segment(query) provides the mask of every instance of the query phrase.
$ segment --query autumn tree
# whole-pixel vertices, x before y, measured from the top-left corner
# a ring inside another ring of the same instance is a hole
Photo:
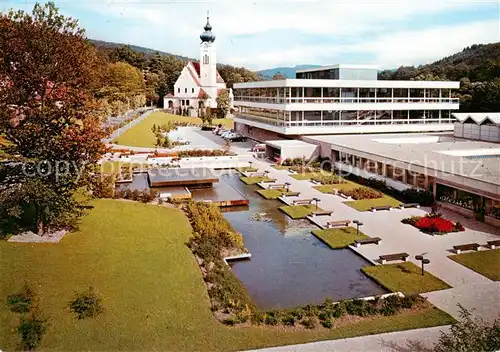
[[[274,75],[272,78],[272,80],[282,80],[286,79],[285,75],[284,75],[280,72],[279,72],[275,74]]]
[[[217,114],[219,118],[224,118],[227,116],[230,107],[229,94],[227,89],[222,89],[219,93],[216,99],[217,107]]]
[[[73,226],[87,208],[87,204],[82,197],[75,197],[75,192],[89,190],[94,175],[92,171],[106,149],[101,141],[104,136],[99,120],[101,112],[94,98],[103,76],[102,63],[94,48],[87,42],[84,30],[78,27],[77,21],[59,14],[54,4],[50,2],[44,5],[36,4],[30,14],[20,11],[0,14],[0,92],[0,133],[5,139],[5,161],[0,164],[0,220],[16,228],[29,228],[41,235],[55,228]]]

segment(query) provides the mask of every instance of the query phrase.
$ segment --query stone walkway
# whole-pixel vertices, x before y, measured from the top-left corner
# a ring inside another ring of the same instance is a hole
[[[441,211],[445,217],[453,221],[460,221],[467,231],[441,236],[430,236],[409,225],[401,223],[402,218],[425,215],[430,209],[426,208],[370,212],[360,212],[344,204],[345,199],[331,194],[324,194],[312,188],[314,185],[308,181],[299,181],[291,177],[288,171],[273,169],[269,163],[255,159],[252,165],[261,171],[270,170],[269,177],[276,179],[276,183],[291,183],[290,190],[301,193],[299,198],[306,199],[317,198],[321,199],[319,205],[323,210],[333,211],[332,216],[322,216],[320,221],[343,220],[360,220],[364,225],[359,229],[371,237],[380,237],[382,240],[379,245],[365,245],[356,250],[359,254],[372,261],[378,260],[379,255],[403,252],[410,254],[410,260],[419,265],[420,263],[413,258],[418,254],[423,254],[430,260],[430,264],[426,266],[426,270],[452,286],[451,289],[427,293],[423,295],[433,304],[456,318],[459,318],[458,302],[476,315],[490,321],[500,316],[500,305],[496,303],[500,298],[500,283],[489,279],[447,258],[447,256],[452,255],[451,249],[455,245],[477,242],[484,245],[488,240],[499,239],[500,231],[484,224],[469,220],[447,211]],[[334,350],[338,351],[363,350],[380,350],[382,346],[379,340],[382,336],[397,337],[398,342],[415,335],[419,341],[427,336],[426,328],[413,332],[409,331],[344,340],[321,342],[310,344],[271,349],[267,351],[311,351]]]

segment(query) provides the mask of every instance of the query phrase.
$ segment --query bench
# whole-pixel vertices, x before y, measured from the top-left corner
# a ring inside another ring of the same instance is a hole
[[[315,185],[321,185],[322,183],[321,181],[317,181],[317,180],[312,179],[309,181]]]
[[[372,208],[371,206],[371,211],[374,212],[378,211],[379,210],[389,210],[389,212],[392,208],[392,206],[373,206]]]
[[[326,211],[314,211],[311,213],[312,217],[317,216],[329,216],[333,214],[333,211],[328,211],[324,210]]]
[[[295,200],[293,201],[293,205],[307,205],[312,203],[313,199],[303,199],[301,200]]]
[[[402,204],[398,207],[400,207],[400,209],[411,208],[420,208],[420,204],[416,203],[408,203],[406,204]]]
[[[296,171],[290,168],[289,170],[288,168],[289,173],[296,174],[294,173],[298,173]]]
[[[268,186],[268,189],[282,189],[286,187],[286,185],[282,184],[272,184]]]
[[[476,243],[469,243],[471,244],[467,244],[461,245],[453,246],[454,251],[455,249],[456,254],[460,254],[463,251],[473,250],[477,251],[479,249],[480,245]]]
[[[276,179],[269,179],[261,181],[263,183],[273,183],[277,181]]]
[[[300,192],[287,192],[289,193],[285,193],[281,196],[284,197],[296,197],[300,196]]]
[[[394,254],[384,255],[379,256],[379,257],[381,264],[385,264],[386,261],[393,261],[398,260],[407,261],[409,254],[405,253],[398,253]]]
[[[349,220],[339,220],[337,221],[330,221],[326,223],[326,227],[329,228],[333,227],[344,226],[345,227],[349,225],[351,221]]]
[[[262,177],[266,176],[266,174],[262,172],[249,172],[248,174],[252,177]]]
[[[382,238],[376,237],[372,238],[368,238],[356,240],[355,241],[354,243],[356,248],[360,247],[361,245],[368,244],[376,244],[378,245]]]
[[[495,249],[496,247],[500,246],[500,240],[491,240],[493,241],[488,241],[487,243],[487,247],[491,249]]]

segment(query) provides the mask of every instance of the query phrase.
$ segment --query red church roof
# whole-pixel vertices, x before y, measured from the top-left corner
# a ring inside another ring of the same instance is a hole
[[[200,76],[200,63],[198,62],[191,62],[193,65],[195,69],[198,76],[199,78]]]
[[[204,88],[200,88],[200,90],[198,96],[199,99],[203,98],[204,95],[208,96],[208,94],[202,89]]]

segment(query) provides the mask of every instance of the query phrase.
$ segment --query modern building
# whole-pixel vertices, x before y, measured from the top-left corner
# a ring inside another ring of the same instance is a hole
[[[200,46],[200,61],[196,62],[192,61],[188,62],[181,72],[174,86],[174,94],[170,93],[164,97],[164,107],[170,109],[189,109],[190,115],[197,116],[198,110],[207,107],[216,108],[217,104],[216,99],[220,92],[226,89],[226,85],[218,71],[216,66],[217,62],[215,41],[216,37],[212,32],[212,28],[207,15],[207,22],[204,28],[204,32],[200,36],[201,41]],[[231,102],[232,100],[232,90],[229,90],[229,96]]]
[[[453,131],[455,118],[451,114],[459,108],[459,100],[453,96],[453,91],[459,88],[459,82],[439,81],[377,81],[377,68],[372,66],[348,65],[336,65],[312,69],[297,71],[296,79],[240,83],[234,84],[234,105],[238,110],[234,118],[237,131],[252,138],[259,140],[274,139],[287,136],[330,134]]]
[[[493,142],[500,142],[500,113],[455,113],[453,114],[457,121],[454,126],[454,133],[455,137]]]

